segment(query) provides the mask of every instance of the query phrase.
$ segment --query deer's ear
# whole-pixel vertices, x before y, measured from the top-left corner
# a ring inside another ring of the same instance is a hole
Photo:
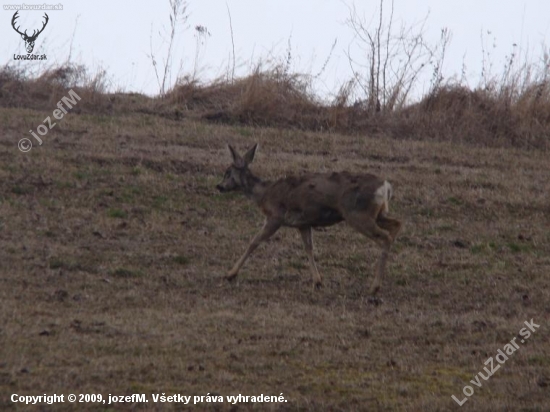
[[[259,145],[257,142],[256,144],[249,149],[244,156],[244,161],[247,165],[251,163],[253,160]]]
[[[243,161],[243,160],[236,150],[229,144],[227,144],[227,146],[231,154],[233,162],[233,164],[237,166],[242,165]]]

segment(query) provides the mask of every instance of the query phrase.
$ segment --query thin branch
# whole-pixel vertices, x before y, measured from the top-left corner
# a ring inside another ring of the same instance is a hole
[[[389,22],[388,24],[389,26],[387,30],[386,49],[386,55],[383,67],[383,84],[384,94],[386,93],[387,87],[387,70],[389,59],[390,54],[391,36],[393,22],[394,14],[394,0],[391,0],[391,9]]]
[[[377,59],[376,84],[376,111],[379,111],[380,105],[380,80],[381,72],[380,74],[381,60],[381,36],[383,20],[383,8],[384,0],[380,0],[379,24],[377,31],[377,41],[376,45]],[[385,100],[383,103],[385,104]]]
[[[319,78],[326,69],[327,66],[332,57],[334,51],[337,44],[337,39],[335,39],[332,45],[329,53],[324,63],[319,72],[315,75],[312,77],[315,79]]]
[[[232,57],[233,55],[232,62],[232,67],[231,82],[234,82],[235,70],[235,50],[234,35],[232,23],[232,19],[229,7],[227,3],[226,4],[227,10],[229,18],[230,29],[232,45]]]

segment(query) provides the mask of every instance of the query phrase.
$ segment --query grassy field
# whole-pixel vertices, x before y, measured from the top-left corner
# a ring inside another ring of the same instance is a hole
[[[550,164],[547,153],[509,148],[492,148],[376,136],[355,136],[211,124],[188,119],[178,121],[149,114],[130,113],[115,115],[71,113],[43,138],[45,144],[21,154],[16,142],[43,121],[48,112],[21,108],[1,108],[0,120],[0,410],[75,410],[72,403],[30,407],[10,402],[11,395],[71,394],[146,395],[150,403],[78,404],[78,410],[180,410],[183,404],[153,403],[152,394],[207,395],[284,395],[286,403],[197,404],[186,408],[219,410],[386,411],[550,411]],[[381,174],[393,183],[395,195],[389,211],[405,224],[393,250],[378,302],[367,295],[379,252],[377,246],[343,224],[314,232],[315,254],[326,287],[313,289],[306,256],[296,230],[283,229],[255,252],[233,284],[222,278],[261,226],[262,215],[244,196],[217,193],[215,188],[230,160],[225,143],[230,142],[242,151],[256,141],[261,145],[252,169],[267,180],[308,171],[343,170]],[[468,382],[532,319],[541,327],[513,353],[494,375],[478,387]],[[450,396],[464,399],[463,386],[471,385],[475,392],[461,408]]]

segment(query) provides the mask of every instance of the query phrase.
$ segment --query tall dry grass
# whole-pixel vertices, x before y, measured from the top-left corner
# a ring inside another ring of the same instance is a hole
[[[421,102],[410,106],[397,115],[400,126],[409,135],[414,138],[427,138],[466,142],[489,146],[504,146],[509,145],[517,147],[548,149],[550,134],[550,88],[548,82],[531,85],[512,99],[512,93],[502,93],[507,87],[500,91],[477,89],[471,90],[459,85],[451,85],[440,88],[424,98]]]
[[[6,66],[0,69],[0,107],[17,107],[51,111],[59,100],[71,89],[75,90],[83,100],[78,106],[77,111],[104,112],[111,106],[112,95],[107,92],[108,86],[107,73],[103,70],[91,74],[83,65],[71,64],[57,66],[51,66],[38,75],[33,75],[21,68]]]

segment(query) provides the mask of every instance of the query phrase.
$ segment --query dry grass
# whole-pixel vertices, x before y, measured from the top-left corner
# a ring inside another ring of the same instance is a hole
[[[208,121],[212,123],[260,127],[275,127],[293,130],[337,133],[353,136],[384,135],[401,140],[431,141],[465,143],[479,147],[512,147],[548,151],[550,144],[550,87],[545,75],[541,80],[526,80],[522,83],[505,82],[481,89],[471,89],[458,85],[449,85],[438,87],[419,102],[391,110],[376,112],[364,101],[353,101],[354,89],[353,83],[349,83],[342,88],[332,102],[322,102],[317,98],[309,75],[289,73],[283,64],[267,67],[259,65],[250,75],[232,82],[222,79],[207,84],[188,78],[181,79],[177,85],[162,97],[151,98],[133,93],[105,93],[108,83],[105,72],[90,74],[83,66],[69,66],[53,67],[35,78],[30,78],[28,73],[6,67],[0,70],[0,107],[13,108],[30,108],[49,112],[71,87],[83,98],[74,112],[101,115],[125,114],[138,112],[175,120],[184,118]]]
[[[408,136],[414,139],[429,138],[441,141],[466,142],[472,144],[496,147],[508,146],[548,150],[550,143],[550,83],[535,83],[514,98],[511,90],[470,90],[464,87],[456,86],[443,87],[425,98],[419,103],[406,108],[403,112],[399,122],[401,127],[406,128]]]
[[[549,197],[550,164],[545,153],[506,147],[493,149],[435,141],[395,140],[385,135],[359,136],[210,124],[190,119],[177,120],[135,112],[73,112],[44,137],[44,145],[25,154],[16,150],[17,141],[54,109],[35,110],[3,104],[0,114],[0,310],[0,409],[26,410],[9,402],[9,394],[77,393],[126,394],[179,393],[185,395],[284,394],[289,403],[259,406],[255,409],[285,410],[546,411],[550,376]],[[262,223],[260,213],[243,197],[217,194],[214,189],[230,159],[224,144],[229,141],[241,149],[258,140],[262,144],[253,169],[266,179],[304,171],[336,170],[367,171],[383,174],[394,184],[395,196],[390,212],[406,224],[392,255],[378,305],[368,302],[367,290],[379,252],[375,246],[343,224],[315,233],[316,255],[326,286],[322,291],[312,290],[306,257],[296,232],[284,229],[252,256],[234,285],[221,279]],[[483,366],[484,361],[511,340],[531,317],[542,326],[461,409],[452,400]],[[118,404],[116,410],[179,410],[180,405],[150,403],[146,405]],[[107,410],[104,405],[80,404],[81,410]],[[244,404],[232,409],[225,403],[219,410],[247,410],[255,407]],[[74,410],[67,403],[54,410]]]
[[[202,85],[198,82],[188,79],[182,79],[178,85],[167,95],[165,101],[160,104],[191,114],[196,117],[218,122],[260,126],[272,126],[313,130],[320,130],[326,125],[328,117],[328,109],[316,101],[307,76],[287,73],[283,66],[278,66],[265,70],[259,65],[249,76],[230,82],[221,79],[207,85]]]

